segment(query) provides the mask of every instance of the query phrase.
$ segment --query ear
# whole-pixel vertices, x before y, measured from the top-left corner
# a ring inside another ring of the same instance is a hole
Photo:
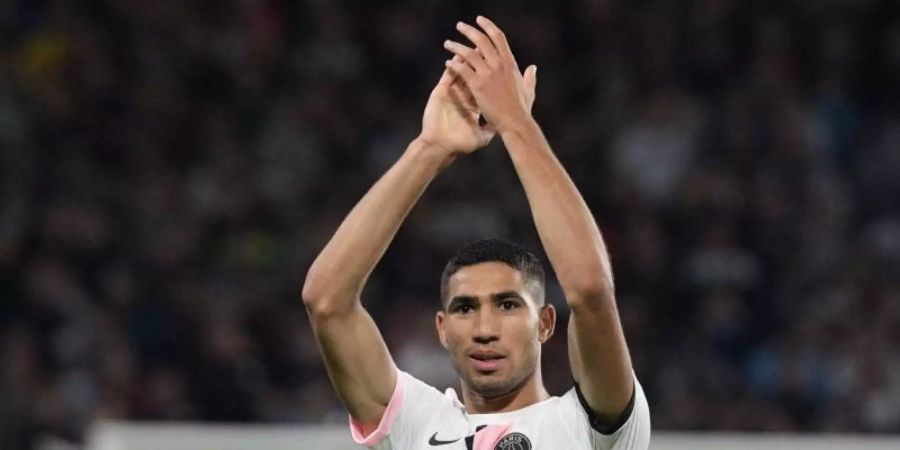
[[[435,322],[438,336],[442,346],[446,349],[448,349],[448,346],[444,330],[445,320],[445,316],[443,311],[439,311],[436,313]]]
[[[555,330],[556,319],[557,317],[555,307],[551,304],[545,304],[540,311],[539,336],[539,340],[542,344],[549,340]]]

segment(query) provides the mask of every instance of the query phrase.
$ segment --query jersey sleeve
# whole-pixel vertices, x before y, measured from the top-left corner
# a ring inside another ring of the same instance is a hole
[[[598,425],[593,413],[582,399],[575,388],[567,394],[571,402],[577,409],[577,414],[582,430],[586,430],[590,437],[592,448],[596,450],[645,450],[649,448],[649,444],[651,429],[651,423],[648,403],[641,385],[635,376],[634,381],[634,392],[630,408],[626,410],[626,414],[613,429],[603,429]]]
[[[398,370],[396,383],[393,394],[377,428],[367,435],[363,434],[361,425],[350,415],[350,422],[351,434],[356,443],[375,450],[392,450],[412,448],[414,443],[422,439],[423,434],[433,419],[436,412],[450,405],[450,400],[431,386],[402,371]]]

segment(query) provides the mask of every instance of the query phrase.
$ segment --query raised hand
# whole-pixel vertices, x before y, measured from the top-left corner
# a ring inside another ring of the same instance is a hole
[[[430,96],[423,115],[422,131],[419,137],[421,141],[442,151],[451,159],[460,154],[470,153],[490,142],[496,133],[494,129],[479,124],[481,112],[471,93],[462,80],[446,69]]]
[[[446,40],[443,46],[457,56],[446,62],[447,68],[464,81],[485,118],[495,129],[501,133],[531,120],[531,107],[533,102],[536,83],[536,66],[530,65],[522,75],[520,71],[503,32],[489,19],[479,16],[476,20],[481,29],[472,26],[462,22],[457,23],[457,29],[474,44],[475,49],[451,40]]]

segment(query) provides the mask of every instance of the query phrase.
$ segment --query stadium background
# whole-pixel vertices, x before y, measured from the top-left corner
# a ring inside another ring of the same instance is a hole
[[[338,423],[347,420],[325,377],[298,294],[306,269],[345,214],[417,133],[425,100],[447,57],[441,46],[457,20],[488,14],[506,29],[519,62],[539,65],[535,115],[596,216],[613,255],[620,311],[636,369],[650,400],[655,430],[900,432],[900,8],[895,2],[868,0],[754,2],[733,0],[544,2],[356,1],[2,0],[0,4],[0,418],[0,449],[34,448],[51,437],[81,443],[90,423],[102,419],[286,423]],[[401,367],[440,386],[456,381],[433,332],[440,269],[463,241],[486,236],[507,237],[540,249],[523,193],[501,146],[497,143],[444,172],[417,205],[370,281],[364,298]],[[570,386],[562,331],[544,349],[544,373],[552,394]],[[557,286],[549,294],[562,307]]]

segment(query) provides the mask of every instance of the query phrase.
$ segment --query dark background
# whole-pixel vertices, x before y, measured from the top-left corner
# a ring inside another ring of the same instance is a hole
[[[655,429],[711,430],[900,432],[900,8],[895,1],[851,0],[761,2],[716,0],[542,2],[181,0],[0,1],[0,448],[31,448],[51,436],[79,442],[88,424],[98,419],[264,422],[345,422],[346,416],[330,389],[298,295],[308,266],[346,213],[419,131],[422,109],[447,57],[441,42],[456,35],[453,24],[485,13],[504,28],[520,63],[539,65],[535,116],[597,217],[612,254],[620,312],[638,376],[647,390]],[[416,207],[369,282],[365,298],[401,368],[442,387],[456,380],[433,331],[441,267],[464,241],[496,235],[540,248],[523,193],[502,146],[496,143],[443,172]],[[544,373],[552,394],[571,387],[562,327],[544,350]],[[558,286],[550,285],[550,297],[564,310]]]

